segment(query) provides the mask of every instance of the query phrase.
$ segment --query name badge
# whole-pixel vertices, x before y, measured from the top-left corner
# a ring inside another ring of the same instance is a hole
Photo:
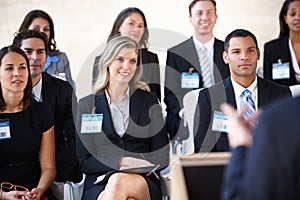
[[[103,114],[82,114],[81,129],[81,133],[84,134],[88,134],[101,133],[102,131]]]
[[[278,59],[278,63],[273,63],[272,66],[272,77],[274,80],[283,79],[289,79],[290,77],[290,67],[288,62],[284,63],[283,63],[279,60]]]
[[[228,132],[229,130],[230,121],[228,117],[223,114],[222,112],[218,111],[214,111],[214,114],[212,127],[212,131],[224,132]]]
[[[2,119],[0,122],[0,140],[4,140],[11,139],[11,137],[9,125],[9,120],[7,119]]]
[[[64,73],[57,73],[57,74],[53,76],[62,80],[66,81],[66,74]]]
[[[199,88],[199,83],[200,78],[199,73],[194,72],[194,73],[183,72],[181,76],[181,87],[184,88]]]

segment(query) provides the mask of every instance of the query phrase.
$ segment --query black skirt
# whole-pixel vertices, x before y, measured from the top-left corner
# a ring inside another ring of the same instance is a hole
[[[161,184],[160,180],[156,178],[154,174],[149,175],[151,176],[141,175],[146,181],[148,186],[151,200],[155,200],[162,199]],[[82,200],[97,200],[97,199],[99,195],[105,188],[106,184],[95,184],[94,186],[88,189],[83,191]]]

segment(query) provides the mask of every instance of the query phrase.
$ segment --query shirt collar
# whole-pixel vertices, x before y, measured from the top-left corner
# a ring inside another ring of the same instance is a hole
[[[32,92],[34,96],[34,99],[39,102],[42,102],[42,75],[38,83],[32,88]]]
[[[247,88],[245,88],[239,84],[231,77],[231,80],[235,94],[235,95],[240,97],[245,89],[247,89],[254,95],[256,95],[257,91],[257,77],[256,75],[255,79],[251,85]]]
[[[204,44],[197,40],[195,35],[194,34],[192,38],[197,50],[201,47],[204,46],[208,52],[211,52],[213,49],[215,38],[213,37],[212,39],[205,43]]]
[[[105,92],[107,100],[109,105],[111,105],[112,101],[111,103],[111,99],[107,90],[106,88]],[[121,100],[122,102],[125,98],[128,99],[129,99],[129,87],[128,87],[126,92],[124,96],[123,96]]]

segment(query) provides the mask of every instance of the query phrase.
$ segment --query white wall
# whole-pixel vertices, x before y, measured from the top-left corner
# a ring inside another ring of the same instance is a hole
[[[1,15],[0,24],[0,47],[11,44],[13,38],[13,34],[19,27],[25,15],[32,9],[43,9],[53,18],[55,27],[56,39],[59,49],[67,53],[70,61],[72,74],[77,84],[77,94],[80,97],[90,92],[91,78],[91,69],[94,57],[100,50],[94,50],[100,45],[104,43],[109,33],[115,18],[120,11],[127,7],[132,6],[138,7],[145,13],[148,25],[150,29],[150,49],[158,53],[161,65],[165,65],[165,57],[166,49],[180,42],[186,38],[192,36],[193,30],[188,20],[188,6],[191,0],[88,0],[20,0],[0,0],[0,11]],[[267,41],[277,37],[279,31],[278,12],[284,0],[254,0],[250,1],[242,0],[217,0],[217,6],[218,20],[215,29],[215,34],[218,38],[223,40],[229,32],[237,28],[244,28],[249,30],[257,36],[260,48],[263,50],[263,44]],[[260,66],[262,60],[261,56]]]

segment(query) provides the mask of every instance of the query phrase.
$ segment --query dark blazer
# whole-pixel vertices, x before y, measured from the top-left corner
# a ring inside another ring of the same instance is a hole
[[[157,54],[151,52],[146,49],[141,49],[141,55],[143,67],[143,74],[140,80],[148,84],[149,87],[151,92],[157,95],[158,98],[161,102],[161,95],[160,74],[160,69],[159,62]],[[100,55],[95,58],[93,69],[93,77],[92,84],[94,85],[99,73],[98,67],[101,56],[102,55]]]
[[[43,101],[50,105],[52,111],[54,115],[54,125],[56,152],[56,171],[57,169],[56,181],[69,181],[80,182],[82,178],[82,174],[79,169],[78,161],[76,155],[75,131],[75,127],[74,123],[72,106],[72,104],[75,108],[77,103],[75,94],[73,92],[72,86],[67,82],[54,77],[43,71],[42,76],[42,97]]]
[[[227,133],[223,132],[217,132],[212,130],[213,115],[214,111],[220,111],[220,106],[224,101],[232,105],[236,108],[235,94],[230,77],[229,76],[226,80],[212,87],[201,90],[199,94],[197,109],[196,108],[194,123],[195,124],[194,129],[196,134],[194,138],[195,152],[210,152],[229,151],[229,146],[228,142]],[[280,85],[264,79],[257,77],[258,97],[258,107],[264,107],[274,100],[287,96],[291,97],[291,92],[289,87]]]
[[[167,53],[167,66],[165,72],[165,96],[164,101],[167,107],[166,109],[167,113],[167,128],[171,138],[175,137],[177,133],[181,119],[178,114],[183,107],[183,98],[186,93],[192,90],[188,88],[181,88],[181,76],[182,72],[189,72],[190,67],[194,69],[193,72],[198,72],[200,75],[200,85],[199,89],[203,87],[203,83],[201,75],[200,65],[196,49],[192,37],[191,38],[181,43],[176,46],[169,49]],[[216,83],[223,80],[228,77],[230,73],[228,65],[224,63],[222,56],[224,49],[224,42],[219,40],[215,38],[214,49],[214,75]],[[188,131],[186,129],[182,131]],[[197,89],[199,88],[192,88]]]
[[[114,128],[111,114],[105,93],[102,93],[98,95],[90,95],[84,98],[79,101],[76,123],[76,127],[78,132],[77,137],[77,154],[82,172],[86,174],[84,190],[88,190],[95,186],[93,183],[97,177],[106,173],[112,170],[119,169],[119,161],[122,156],[129,156],[143,159],[145,158],[152,163],[160,164],[161,168],[167,166],[169,162],[169,149],[168,140],[161,109],[156,96],[148,92],[139,89],[132,93],[131,94],[129,111],[130,113],[130,118],[128,128],[125,134],[121,138],[116,132]],[[101,133],[91,134],[84,134],[80,132],[81,128],[81,124],[82,114],[91,114],[94,107],[96,107],[95,111],[99,114],[103,113],[102,131]]]
[[[288,36],[284,36],[284,37],[267,42],[264,46],[264,53],[263,68],[264,78],[270,80],[271,80],[277,83],[289,86],[299,84],[296,79],[295,76],[295,72],[293,66],[291,55],[289,48],[289,38]],[[278,63],[278,59],[281,59],[282,64],[283,63],[287,62],[289,63],[290,71],[290,78],[286,79],[280,79],[274,80],[272,77],[272,64],[274,63]]]
[[[293,99],[287,99],[274,103],[269,107],[264,110],[261,116],[257,127],[254,133],[253,146],[249,149],[245,147],[238,147],[233,149],[230,161],[224,174],[223,189],[222,195],[224,200],[250,200],[254,199],[259,200],[267,200],[265,199],[280,200],[284,199],[295,200],[300,199],[300,173],[299,169],[300,163],[300,131],[298,122],[300,110],[300,97]]]

